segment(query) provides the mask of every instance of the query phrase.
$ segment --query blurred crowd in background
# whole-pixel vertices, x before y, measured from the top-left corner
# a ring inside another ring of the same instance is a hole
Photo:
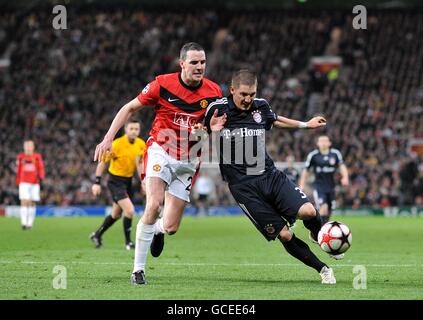
[[[369,13],[367,30],[352,29],[352,14],[334,10],[326,14],[320,11],[260,10],[171,10],[94,9],[68,10],[68,30],[53,30],[51,10],[39,10],[23,13],[1,11],[0,16],[0,56],[10,60],[10,66],[0,67],[0,205],[18,204],[18,190],[15,184],[15,157],[22,150],[23,138],[33,138],[38,152],[43,155],[46,168],[46,178],[42,184],[42,204],[66,205],[85,204],[109,204],[111,200],[106,188],[100,198],[94,199],[90,190],[94,180],[96,164],[92,161],[95,145],[100,142],[119,108],[134,97],[157,75],[178,70],[179,49],[185,42],[194,41],[204,45],[207,55],[207,77],[218,83],[227,95],[231,72],[246,67],[256,70],[259,75],[258,96],[267,99],[276,113],[291,118],[304,120],[321,113],[327,118],[328,126],[321,130],[272,130],[267,137],[268,151],[275,161],[284,161],[288,155],[293,155],[297,164],[303,162],[307,154],[315,148],[315,138],[322,133],[329,135],[335,148],[340,150],[350,171],[351,187],[337,189],[338,206],[345,207],[408,205],[423,205],[423,172],[422,155],[410,151],[410,141],[423,138],[423,13],[408,11],[378,11]],[[342,66],[329,76],[310,67],[311,56],[335,55],[343,58]],[[221,205],[234,204],[226,186],[217,174],[211,173],[213,188],[212,204]],[[152,108],[136,114],[142,125],[142,139],[147,140],[154,113]],[[143,200],[138,192],[137,204]]]

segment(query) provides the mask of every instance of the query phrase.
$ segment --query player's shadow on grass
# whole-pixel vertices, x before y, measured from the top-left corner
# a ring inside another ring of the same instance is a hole
[[[275,277],[275,279],[251,278],[246,278],[241,276],[237,277],[216,277],[200,275],[190,274],[189,278],[184,276],[185,277],[171,276],[163,276],[156,278],[155,280],[153,276],[150,283],[152,283],[157,281],[161,284],[165,283],[174,284],[175,282],[184,283],[189,283],[191,284],[195,282],[200,283],[204,283],[204,285],[212,285],[218,281],[222,284],[234,285],[237,284],[257,284],[258,286],[281,285],[297,285],[308,286],[314,284],[321,286],[321,281],[319,276],[317,274],[315,279],[295,279],[279,278]],[[351,281],[348,279],[338,281],[338,284],[351,284]]]

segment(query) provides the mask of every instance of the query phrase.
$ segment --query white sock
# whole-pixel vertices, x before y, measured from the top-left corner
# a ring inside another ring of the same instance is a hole
[[[28,207],[24,206],[20,206],[20,213],[21,225],[23,226],[27,226],[27,219],[28,211]]]
[[[28,208],[28,226],[31,227],[32,227],[35,219],[36,213],[36,207],[34,206],[32,206]]]
[[[150,247],[154,234],[155,225],[151,225],[145,224],[140,220],[138,221],[136,232],[135,254],[134,265],[134,272],[141,270],[145,270],[145,265],[147,258],[148,251]]]
[[[164,234],[166,233],[164,229],[164,226],[163,217],[161,218],[159,218],[154,225],[155,228],[154,231],[155,234],[163,233]]]

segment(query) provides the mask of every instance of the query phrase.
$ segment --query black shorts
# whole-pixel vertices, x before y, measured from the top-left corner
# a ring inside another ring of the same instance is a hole
[[[198,201],[207,201],[208,199],[208,194],[199,194],[198,197]]]
[[[328,206],[328,212],[331,213],[336,207],[336,202],[335,191],[326,191],[320,190],[317,188],[313,191],[313,195],[317,209],[321,209],[320,208],[323,204],[327,204]]]
[[[129,197],[131,200],[133,196],[132,183],[132,176],[131,178],[123,177],[116,176],[109,173],[108,186],[109,189],[112,195],[113,201],[117,203],[118,201]]]
[[[229,189],[243,211],[268,241],[275,240],[285,225],[291,226],[296,220],[298,211],[303,204],[310,202],[306,195],[281,171],[275,169],[266,174],[239,184],[229,185]]]

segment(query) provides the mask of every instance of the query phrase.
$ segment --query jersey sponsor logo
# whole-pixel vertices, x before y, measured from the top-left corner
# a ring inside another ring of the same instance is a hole
[[[254,129],[242,128],[240,131],[241,137],[258,136],[262,136],[265,132],[265,130],[263,129]]]
[[[208,101],[204,99],[200,101],[200,107],[203,109],[207,108],[208,104]]]
[[[158,172],[161,170],[161,166],[159,164],[155,164],[154,166],[153,164],[153,171]]]
[[[25,163],[23,166],[23,170],[26,171],[36,171],[36,168],[34,164],[32,163]]]
[[[223,129],[221,133],[226,139],[230,139],[231,135],[232,135],[230,130],[228,129],[224,129],[224,131]]]
[[[324,166],[323,167],[317,166],[316,169],[316,173],[320,173],[321,172],[326,173],[330,173],[335,172],[336,169],[334,167],[330,167]]]
[[[150,88],[150,84],[147,84],[143,90],[142,89],[142,94],[147,94]]]
[[[262,119],[262,117],[260,111],[256,111],[252,112],[252,114],[253,118],[256,123],[261,123]]]
[[[181,113],[178,112],[174,114],[174,124],[176,124],[182,127],[190,128],[190,127],[195,125],[198,121],[198,117],[196,117],[191,114]]]
[[[261,136],[265,134],[265,130],[263,129],[254,129],[244,128],[241,128],[232,130],[226,129],[224,129],[221,134],[227,139],[230,139],[231,136],[245,138],[243,137]]]

